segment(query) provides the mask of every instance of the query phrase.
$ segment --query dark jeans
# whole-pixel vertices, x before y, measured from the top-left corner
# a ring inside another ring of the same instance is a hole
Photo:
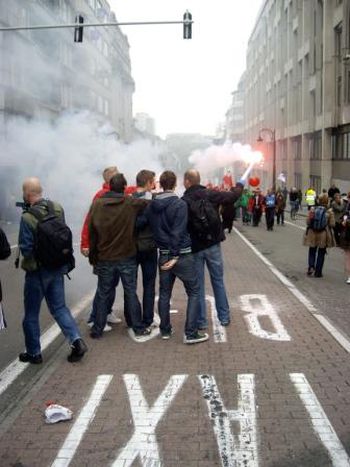
[[[188,299],[186,313],[185,333],[187,337],[194,337],[198,330],[199,294],[199,284],[197,274],[195,274],[195,264],[193,254],[181,255],[173,268],[167,271],[159,270],[159,277],[160,287],[158,308],[160,317],[160,329],[162,333],[167,333],[171,332],[170,311],[170,302],[173,286],[176,278],[178,278],[183,282]],[[159,267],[169,260],[168,255],[161,254],[159,258]]]
[[[275,207],[266,207],[265,214],[266,219],[266,223],[267,229],[272,229],[274,225],[275,209]]]
[[[114,288],[111,291],[111,293],[109,299],[108,314],[112,312],[112,308],[115,300],[116,294],[116,287],[118,286],[119,282],[119,276]],[[94,322],[96,318],[96,298],[97,290],[96,292],[93,300],[92,309],[92,310],[89,317],[88,322]]]
[[[51,314],[61,329],[65,336],[71,344],[80,337],[79,329],[68,308],[65,303],[64,282],[64,276],[60,270],[50,271],[43,269],[33,272],[27,272],[25,276],[24,293],[24,303],[25,313],[23,323],[23,328],[27,353],[31,355],[37,355],[41,353],[40,340],[40,333],[39,314],[42,301],[45,298],[48,307]]]
[[[92,330],[96,333],[102,335],[102,333],[107,321],[107,315],[110,309],[110,299],[112,291],[115,290],[115,284],[121,279],[124,291],[124,297],[125,305],[129,311],[130,315],[131,325],[136,334],[144,329],[144,325],[141,318],[141,306],[136,293],[137,277],[137,268],[136,257],[131,257],[118,261],[99,261],[95,267],[95,271],[98,276],[98,284],[96,294],[96,318]]]
[[[338,222],[336,222],[334,228],[333,227],[334,233],[334,235],[337,246],[339,246],[340,242],[340,236],[342,229],[342,224]]]
[[[255,208],[254,206],[253,211],[253,226],[258,226],[261,219],[262,211],[260,208]]]
[[[281,210],[276,212],[277,224],[280,224],[281,221],[281,224],[284,224],[284,210]]]
[[[324,260],[326,252],[326,248],[313,247],[309,247],[308,262],[308,264],[309,268],[313,268],[314,269],[316,274],[322,274],[323,264],[324,266]]]
[[[143,291],[143,322],[146,328],[153,323],[154,315],[155,289],[155,284],[156,280],[158,259],[158,254],[156,249],[148,251],[138,252],[136,257],[137,265],[140,265],[142,273]]]

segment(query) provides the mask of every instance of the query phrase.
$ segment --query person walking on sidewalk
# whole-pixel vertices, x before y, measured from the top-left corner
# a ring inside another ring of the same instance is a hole
[[[278,190],[276,194],[276,211],[277,225],[284,225],[284,212],[286,205],[286,200],[281,190]]]
[[[64,276],[72,268],[64,256],[66,251],[55,252],[55,245],[52,244],[51,253],[60,253],[62,257],[62,266],[47,266],[42,255],[48,250],[43,248],[45,236],[44,229],[47,235],[46,239],[50,244],[49,222],[55,221],[56,227],[60,226],[60,231],[66,232],[68,228],[65,224],[64,212],[61,205],[43,198],[42,189],[39,179],[34,177],[25,179],[23,186],[23,200],[30,207],[24,211],[21,218],[19,236],[19,247],[23,258],[20,266],[25,270],[24,299],[24,311],[23,328],[25,340],[26,351],[19,355],[19,361],[35,364],[42,363],[40,340],[40,333],[39,314],[42,301],[44,297],[50,312],[71,345],[71,353],[67,358],[69,362],[75,362],[81,360],[88,348],[81,337],[78,327],[70,311],[65,303]],[[73,257],[66,255],[69,262],[75,261]],[[46,224],[46,228],[41,228],[41,224]]]
[[[107,315],[110,310],[111,296],[120,278],[124,291],[124,302],[130,316],[130,323],[137,339],[150,334],[150,329],[146,328],[142,320],[140,303],[136,294],[137,280],[136,245],[134,231],[137,214],[146,207],[148,201],[133,198],[124,194],[127,182],[123,174],[118,173],[110,181],[110,191],[94,201],[89,211],[89,232],[90,244],[89,259],[98,277],[98,284],[96,294],[96,316],[90,334],[90,338],[100,338],[106,325]]]
[[[275,194],[272,189],[268,189],[264,202],[265,206],[265,212],[266,226],[268,231],[273,231],[274,222],[276,207],[276,198]]]
[[[311,188],[308,188],[305,194],[307,207],[308,209],[309,210],[316,205],[316,191],[312,188],[314,187],[309,187]],[[327,201],[328,203],[328,200]]]
[[[187,203],[188,209],[188,230],[191,238],[195,261],[195,271],[199,279],[200,291],[200,309],[198,325],[200,329],[204,330],[208,327],[208,323],[205,294],[205,274],[204,270],[206,265],[208,269],[213,290],[218,317],[221,325],[226,326],[230,325],[230,308],[228,302],[224,281],[224,268],[221,249],[221,242],[225,240],[225,237],[220,220],[219,209],[221,205],[232,204],[241,196],[243,188],[243,182],[238,182],[235,188],[228,192],[218,192],[213,190],[209,190],[200,184],[200,175],[198,171],[191,169],[184,174],[184,186],[186,189],[183,196],[183,200]]]
[[[340,239],[339,246],[344,250],[345,262],[345,270],[347,277],[346,283],[350,285],[350,191],[347,196],[348,201],[347,203],[346,210],[343,217],[342,222],[342,230],[340,235]]]
[[[0,227],[0,260],[4,260],[8,258],[11,254],[11,249],[5,233]],[[4,312],[2,305],[2,292],[1,279],[0,282],[0,330],[7,328]]]
[[[319,197],[319,205],[310,209],[307,219],[307,228],[306,233],[304,236],[304,245],[309,247],[308,258],[308,266],[307,275],[319,278],[323,277],[323,268],[326,251],[327,249],[335,246],[335,242],[333,230],[335,223],[332,209],[327,209],[328,205],[328,194]]]
[[[334,195],[334,199],[331,203],[331,207],[333,211],[335,219],[335,222],[334,233],[337,246],[339,246],[340,242],[340,236],[341,232],[343,229],[342,220],[343,222],[343,217],[345,213],[347,205],[339,193],[335,193]]]
[[[112,177],[118,173],[118,168],[115,166],[111,166],[104,169],[103,174],[102,174],[104,182],[101,189],[97,191],[93,198],[93,202],[97,199],[101,197],[106,193],[110,191],[110,181]],[[89,239],[89,231],[88,227],[89,223],[89,214],[87,214],[84,221],[83,227],[81,233],[81,242],[80,249],[83,256],[88,257],[89,255],[90,242]],[[115,301],[117,283],[115,288],[111,291],[109,311],[107,318],[107,322],[103,332],[111,331],[112,327],[107,323],[113,324],[117,324],[122,321],[116,314],[113,310],[113,305]],[[92,328],[96,315],[96,293],[93,300],[92,309],[88,319],[88,325]]]
[[[159,260],[159,301],[158,306],[160,318],[160,329],[162,339],[170,339],[172,332],[170,317],[170,301],[176,277],[183,282],[188,299],[186,313],[186,320],[184,332],[184,344],[195,344],[208,340],[209,335],[198,331],[199,291],[198,276],[195,272],[195,263],[191,248],[191,239],[187,230],[188,211],[186,203],[175,194],[176,183],[177,179],[175,173],[171,171],[164,171],[160,177],[160,185],[163,191],[155,197],[146,210],[145,214],[151,228],[160,253]]]
[[[136,258],[137,266],[141,266],[143,288],[142,317],[145,327],[151,327],[154,318],[155,286],[157,271],[158,257],[157,248],[152,231],[149,225],[139,228],[136,220],[136,241],[137,251]],[[136,178],[137,190],[133,193],[132,198],[152,200],[152,191],[155,187],[155,172],[143,169],[137,174]]]

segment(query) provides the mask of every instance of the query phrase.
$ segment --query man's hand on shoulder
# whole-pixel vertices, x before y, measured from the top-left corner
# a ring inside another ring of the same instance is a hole
[[[161,270],[166,271],[172,269],[174,267],[178,260],[178,257],[171,259],[165,263],[160,267]]]

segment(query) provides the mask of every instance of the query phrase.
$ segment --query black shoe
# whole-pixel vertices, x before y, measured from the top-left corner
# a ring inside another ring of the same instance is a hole
[[[82,359],[82,358],[87,351],[88,349],[83,339],[79,338],[78,337],[71,345],[72,350],[70,355],[66,359],[70,362],[76,362]]]
[[[183,341],[184,344],[194,344],[203,342],[208,340],[209,339],[209,335],[206,333],[201,333],[197,332],[196,334],[190,337],[189,337],[185,335]]]
[[[26,352],[24,352],[19,354],[19,360],[22,362],[34,364],[40,364],[43,362],[42,355],[40,354],[35,355],[31,355]]]
[[[321,278],[323,277],[322,273],[318,272],[315,272],[314,277]]]
[[[144,328],[143,330],[136,332],[134,330],[135,338],[138,339],[139,339],[146,336],[150,335],[152,330],[150,329],[152,328]]]
[[[314,268],[310,267],[309,266],[307,273],[308,276],[311,276],[314,272]]]
[[[165,340],[169,340],[173,334],[174,333],[173,330],[168,331],[170,332],[161,332],[161,339]]]
[[[220,325],[226,327],[230,325],[230,321],[223,321],[219,323],[222,324]]]

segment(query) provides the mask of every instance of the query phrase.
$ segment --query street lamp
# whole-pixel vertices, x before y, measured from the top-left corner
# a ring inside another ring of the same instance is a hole
[[[272,182],[272,188],[275,193],[276,189],[276,140],[275,129],[266,128],[262,128],[259,132],[259,136],[257,140],[259,142],[263,142],[264,140],[265,139],[261,135],[268,133],[271,139],[272,144],[273,146],[272,161],[273,165]]]

